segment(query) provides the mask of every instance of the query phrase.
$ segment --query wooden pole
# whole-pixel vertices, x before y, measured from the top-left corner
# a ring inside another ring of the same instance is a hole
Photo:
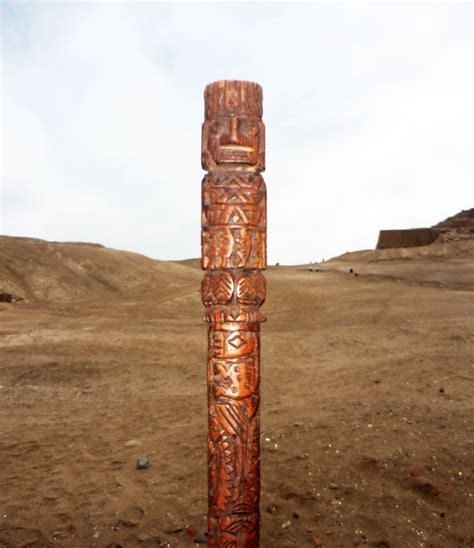
[[[266,269],[266,186],[260,173],[265,168],[265,129],[262,120],[262,89],[258,84],[244,81],[218,81],[205,87],[205,119],[202,129],[202,167],[207,171],[202,184],[202,268],[206,271],[202,284],[202,299],[206,309],[205,318],[209,325],[208,370],[208,398],[209,420],[208,451],[208,547],[259,547],[259,512],[260,478],[259,470],[260,436],[259,422],[260,324],[266,318],[259,308],[265,299],[266,285],[261,270]]]

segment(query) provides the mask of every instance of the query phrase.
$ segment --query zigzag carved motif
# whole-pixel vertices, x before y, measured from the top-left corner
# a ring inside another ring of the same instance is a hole
[[[265,301],[266,293],[266,282],[264,276],[259,272],[244,272],[240,277],[237,282],[236,294],[238,302],[245,305],[256,305],[260,306]]]
[[[260,175],[251,177],[247,175],[226,177],[218,177],[215,175],[206,175],[203,181],[203,205],[218,204],[261,204],[264,200],[266,196],[266,190],[264,180]]]
[[[232,297],[234,290],[234,281],[231,273],[226,271],[218,271],[216,272],[209,272],[203,277],[201,288],[201,293],[203,304],[207,306],[216,305],[224,305],[229,303]]]

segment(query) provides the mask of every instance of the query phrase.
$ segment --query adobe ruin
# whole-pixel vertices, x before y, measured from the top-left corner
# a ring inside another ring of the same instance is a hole
[[[434,242],[442,234],[449,232],[458,232],[465,235],[474,235],[474,208],[463,210],[459,213],[431,227],[427,228],[404,229],[398,230],[380,230],[376,249],[398,248],[411,247],[418,247],[428,245]]]

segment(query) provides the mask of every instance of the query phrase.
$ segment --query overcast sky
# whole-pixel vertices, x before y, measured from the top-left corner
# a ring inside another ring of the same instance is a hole
[[[2,2],[2,171],[1,233],[63,241],[90,241],[167,260],[200,256],[200,188],[203,175],[200,165],[200,133],[203,116],[203,89],[207,83],[221,79],[245,79],[261,83],[264,93],[264,120],[267,130],[268,246],[270,262],[299,263],[325,259],[349,250],[374,248],[379,229],[429,226],[472,205],[472,20],[470,3],[380,4],[281,3],[243,4]]]

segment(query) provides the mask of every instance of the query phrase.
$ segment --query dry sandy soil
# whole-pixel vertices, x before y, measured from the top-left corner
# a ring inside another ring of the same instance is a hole
[[[268,300],[264,307],[269,319],[262,329],[262,458],[261,547],[348,547],[362,545],[381,547],[474,547],[474,367],[472,337],[474,252],[471,244],[407,253],[360,252],[320,265],[317,273],[308,266],[271,268],[268,272]],[[26,298],[13,304],[0,303],[0,547],[87,547],[192,546],[206,528],[206,332],[199,295],[201,272],[193,261],[168,263],[87,244],[53,244],[36,240],[2,237],[0,241],[0,289]],[[136,470],[137,457],[147,456],[152,464],[147,470]]]

